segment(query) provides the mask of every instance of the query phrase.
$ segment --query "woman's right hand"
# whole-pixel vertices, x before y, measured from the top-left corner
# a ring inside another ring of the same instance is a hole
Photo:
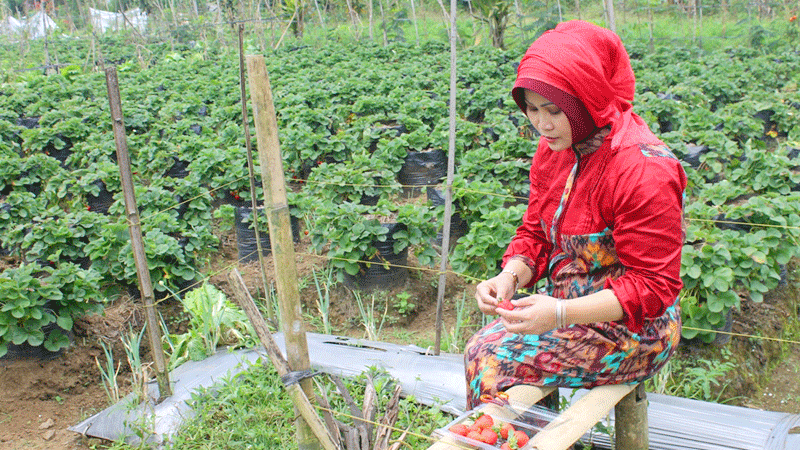
[[[508,272],[501,272],[501,273],[478,284],[475,295],[480,311],[488,315],[492,315],[496,314],[496,309],[500,302],[506,299],[511,299],[514,294],[516,289],[515,282],[513,275]]]

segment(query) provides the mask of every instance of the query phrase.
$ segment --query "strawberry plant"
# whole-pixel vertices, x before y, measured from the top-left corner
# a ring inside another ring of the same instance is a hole
[[[375,242],[385,242],[389,239],[393,240],[392,251],[396,255],[411,247],[422,264],[431,264],[435,255],[430,246],[430,241],[435,234],[436,225],[432,221],[432,214],[428,208],[410,204],[399,206],[383,198],[374,207],[345,201],[338,203],[329,202],[316,205],[309,233],[312,245],[319,252],[327,247],[327,255],[331,259],[330,264],[337,269],[337,276],[341,282],[345,273],[355,276],[364,270],[363,262],[380,256],[375,246]],[[385,224],[400,224],[389,237],[389,229]],[[309,205],[300,205],[302,210]]]
[[[0,341],[0,356],[5,355],[8,350],[8,344],[20,345],[43,346],[50,351],[56,351],[69,345],[69,339],[64,333],[72,330],[73,320],[98,307],[100,298],[97,288],[99,275],[89,270],[83,270],[73,264],[60,265],[55,269],[32,263],[3,271],[0,275]],[[43,330],[51,325],[58,325],[47,333]]]
[[[364,152],[352,154],[349,160],[339,163],[322,163],[311,171],[308,180],[308,184],[304,191],[312,198],[333,202],[343,199],[357,203],[366,198],[388,195],[399,192],[399,186],[395,179],[396,171],[389,167],[387,159]]]

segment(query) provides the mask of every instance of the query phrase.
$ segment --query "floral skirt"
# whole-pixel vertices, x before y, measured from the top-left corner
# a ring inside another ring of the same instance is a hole
[[[467,402],[470,409],[480,405],[480,395],[488,394],[493,397],[500,391],[519,384],[576,388],[589,388],[600,385],[638,383],[651,377],[663,366],[674,352],[680,340],[681,317],[679,307],[671,306],[659,318],[645,319],[642,333],[631,333],[625,325],[614,322],[602,322],[586,325],[577,325],[549,331],[540,335],[525,335],[509,333],[498,319],[481,329],[468,341],[465,351],[465,361],[467,388]]]

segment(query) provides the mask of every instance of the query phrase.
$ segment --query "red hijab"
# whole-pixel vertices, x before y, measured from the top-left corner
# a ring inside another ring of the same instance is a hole
[[[581,142],[595,129],[612,123],[613,145],[619,144],[631,120],[643,124],[640,118],[632,113],[632,106],[635,90],[635,79],[628,54],[619,36],[609,30],[587,22],[575,20],[558,24],[555,29],[544,32],[529,48],[520,62],[512,95],[519,107],[525,112],[524,89],[533,90],[557,105],[568,115],[573,132],[574,142]]]

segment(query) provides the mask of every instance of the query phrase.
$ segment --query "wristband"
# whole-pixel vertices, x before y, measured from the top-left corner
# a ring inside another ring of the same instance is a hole
[[[561,314],[561,300],[557,299],[554,305],[555,310],[555,328],[560,330],[562,321]]]
[[[519,279],[517,274],[513,271],[508,269],[504,269],[501,273],[507,273],[511,274],[513,278],[514,288],[516,290],[517,290],[519,283]]]
[[[557,299],[555,305],[556,328],[559,329],[566,327],[566,306],[564,300],[560,299]]]

